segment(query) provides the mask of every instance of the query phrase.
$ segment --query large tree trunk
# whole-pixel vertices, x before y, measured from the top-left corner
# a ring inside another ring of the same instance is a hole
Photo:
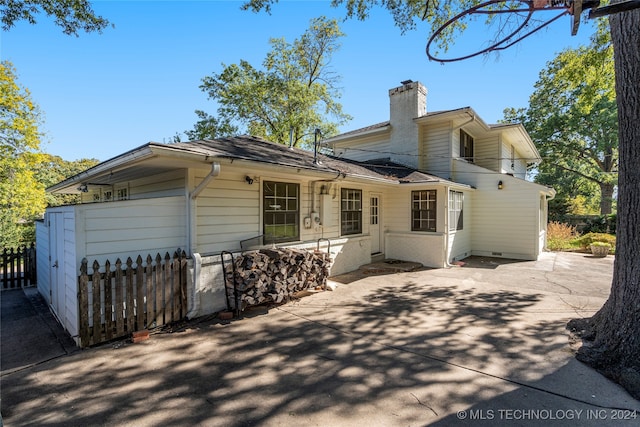
[[[612,203],[613,199],[614,185],[610,183],[599,183],[601,194],[600,211],[600,215],[608,215],[612,213]]]
[[[605,304],[591,319],[571,321],[567,327],[582,334],[583,344],[576,355],[578,359],[591,366],[622,385],[636,398],[640,399],[640,166],[640,9],[609,16],[614,50],[619,127],[619,168],[617,232],[616,255],[611,293]]]

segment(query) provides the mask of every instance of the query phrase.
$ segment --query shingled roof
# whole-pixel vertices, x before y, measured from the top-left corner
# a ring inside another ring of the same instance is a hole
[[[47,191],[54,193],[71,193],[79,191],[78,184],[85,183],[92,185],[109,185],[159,173],[173,168],[190,167],[194,162],[210,163],[218,159],[225,159],[249,161],[258,164],[268,164],[277,166],[330,174],[337,176],[355,178],[388,183],[448,183],[454,185],[455,183],[385,160],[365,162],[354,161],[318,153],[315,157],[313,152],[270,142],[254,136],[243,135],[212,140],[200,140],[167,144],[151,142],[112,158],[48,188]]]
[[[318,153],[315,162],[313,152],[270,142],[254,136],[242,136],[223,138],[212,140],[203,140],[171,144],[171,146],[181,150],[219,158],[239,159],[322,172],[334,172],[341,175],[402,183],[429,182],[449,182],[442,179],[384,159],[374,161],[360,162]]]

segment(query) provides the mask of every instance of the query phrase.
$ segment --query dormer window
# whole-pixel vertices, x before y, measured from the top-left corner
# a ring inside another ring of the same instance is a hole
[[[474,162],[474,139],[462,129],[460,131],[460,157],[472,163]]]

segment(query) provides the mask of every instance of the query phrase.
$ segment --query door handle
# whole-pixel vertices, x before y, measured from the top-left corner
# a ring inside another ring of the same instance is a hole
[[[58,261],[57,261],[51,266],[54,268],[58,268]]]

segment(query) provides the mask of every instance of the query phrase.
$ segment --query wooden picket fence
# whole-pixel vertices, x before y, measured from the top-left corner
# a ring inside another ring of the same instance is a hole
[[[35,244],[33,243],[29,246],[24,246],[16,248],[4,248],[0,258],[0,274],[2,286],[2,290],[33,286],[37,283],[36,264],[36,251]]]
[[[140,254],[134,263],[129,257],[124,265],[118,258],[114,266],[107,260],[102,268],[96,260],[92,265],[93,273],[88,273],[88,260],[82,259],[79,280],[79,324],[80,346],[85,347],[128,336],[133,332],[168,324],[185,318],[187,311],[186,289],[188,264],[185,252],[179,250],[174,253],[173,259],[167,252],[164,258],[158,253],[154,261],[149,254],[144,263]]]

